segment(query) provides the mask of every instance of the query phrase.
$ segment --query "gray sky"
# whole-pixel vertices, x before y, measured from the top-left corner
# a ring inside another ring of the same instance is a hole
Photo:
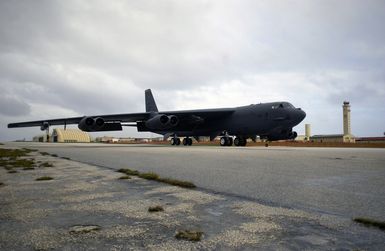
[[[300,134],[304,134],[304,123],[311,123],[313,134],[342,133],[342,101],[349,100],[352,106],[352,132],[357,136],[381,136],[385,130],[385,1],[324,0],[314,1],[250,1],[236,0],[200,1],[196,0],[186,1],[139,0],[135,1],[13,1],[2,0],[0,4],[0,140],[28,139],[40,133],[39,128],[7,129],[6,125],[12,122],[95,114],[140,112],[144,111],[144,89],[152,88],[159,110],[230,107],[262,102],[285,100],[307,111],[307,117],[296,129]],[[134,129],[126,129],[119,135],[130,136],[137,135]],[[101,136],[107,133],[97,133]]]

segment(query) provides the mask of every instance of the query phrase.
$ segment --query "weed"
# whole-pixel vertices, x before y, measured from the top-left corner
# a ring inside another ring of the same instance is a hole
[[[35,181],[43,181],[52,180],[53,178],[49,176],[43,176],[35,179],[37,180]]]
[[[136,170],[127,169],[121,168],[123,169],[119,169],[117,172],[125,173],[125,174],[129,175],[138,176],[139,174],[140,173]]]
[[[149,207],[148,212],[159,212],[164,211],[164,208],[162,206],[156,205],[158,206],[153,206]]]
[[[122,176],[117,179],[131,179],[131,177],[127,175],[123,176]]]
[[[161,182],[169,184],[175,186],[177,186],[185,188],[196,188],[195,184],[191,183],[192,182],[178,180],[169,178],[159,178],[158,181]]]
[[[360,223],[366,226],[369,226],[376,227],[382,230],[385,230],[385,222],[381,221],[373,220],[374,219],[362,218],[358,217],[353,219],[355,222]]]
[[[35,164],[34,160],[30,159],[15,159],[17,160],[10,161],[9,160],[8,165],[10,165],[14,167],[22,167],[24,168],[33,167]]]
[[[178,230],[175,236],[178,239],[182,239],[190,241],[200,241],[203,234],[203,232],[199,231],[184,230],[180,230],[179,232]]]
[[[45,163],[42,163],[38,166],[41,167],[53,167],[54,165],[53,164],[48,162],[43,162]]]
[[[155,173],[151,172],[147,172],[149,173],[139,173],[138,177],[139,176],[141,178],[149,180],[159,180],[159,175]]]
[[[17,159],[15,158],[25,156],[30,152],[22,149],[0,149],[0,158],[9,157],[7,158]]]
[[[23,170],[34,170],[36,168],[32,167],[24,167]]]

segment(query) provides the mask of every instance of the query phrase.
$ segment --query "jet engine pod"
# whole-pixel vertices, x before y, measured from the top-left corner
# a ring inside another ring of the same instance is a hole
[[[95,119],[91,117],[83,117],[79,123],[78,126],[79,129],[83,131],[89,132],[93,131],[94,127],[96,123]],[[103,122],[104,124],[104,121]]]
[[[104,119],[100,117],[97,117],[95,120],[95,129],[99,129],[103,127],[105,122],[104,123]]]
[[[43,123],[40,128],[41,130],[42,131],[43,131],[49,128],[49,123],[47,122],[43,122]]]
[[[166,115],[162,114],[159,114],[150,119],[145,122],[145,126],[150,129],[154,130],[158,130],[165,129],[170,127],[170,117]]]
[[[178,125],[179,121],[178,117],[174,115],[170,115],[169,117],[168,115],[170,125],[173,127]]]

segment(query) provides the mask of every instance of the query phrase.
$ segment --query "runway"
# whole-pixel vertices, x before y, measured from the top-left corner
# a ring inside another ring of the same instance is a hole
[[[115,169],[124,168],[136,169],[140,171],[153,171],[164,177],[170,177],[190,181],[197,185],[199,189],[245,198],[270,205],[287,207],[328,214],[349,218],[363,216],[385,221],[385,149],[353,148],[324,148],[252,147],[241,148],[237,147],[196,146],[188,147],[181,146],[177,147],[157,145],[123,145],[83,144],[7,143],[15,146],[33,148],[82,162]]]

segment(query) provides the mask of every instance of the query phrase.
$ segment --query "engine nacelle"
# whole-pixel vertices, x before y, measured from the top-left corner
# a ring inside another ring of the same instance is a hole
[[[40,128],[41,130],[42,131],[43,131],[49,128],[49,123],[47,122],[43,122],[43,123]]]
[[[85,117],[79,122],[78,127],[79,129],[83,131],[89,132],[96,131],[100,131],[103,127],[105,123],[104,124],[104,119],[100,117],[95,118],[91,117]]]
[[[155,130],[159,130],[171,128],[177,126],[179,122],[179,120],[177,116],[173,115],[168,116],[164,114],[159,114],[150,119],[145,122],[145,126],[150,129]]]

